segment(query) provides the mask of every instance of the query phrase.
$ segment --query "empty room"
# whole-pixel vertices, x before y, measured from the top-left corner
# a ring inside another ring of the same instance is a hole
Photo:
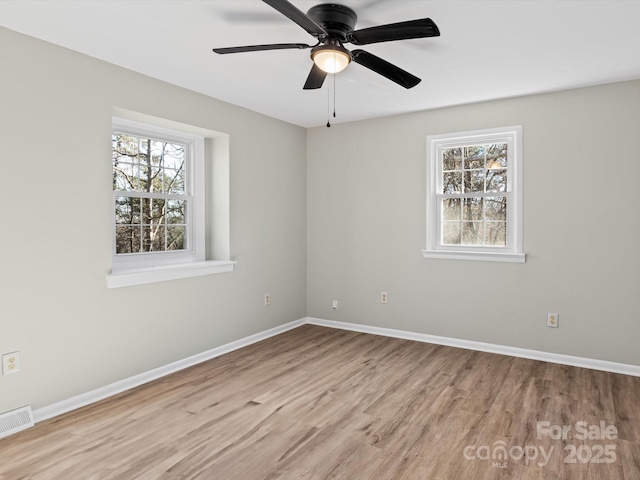
[[[337,3],[306,0],[5,0],[0,1],[0,112],[3,218],[0,232],[2,311],[0,318],[0,480],[258,480],[262,479],[425,480],[473,479],[640,480],[640,217],[638,210],[640,167],[640,0],[341,0]]]

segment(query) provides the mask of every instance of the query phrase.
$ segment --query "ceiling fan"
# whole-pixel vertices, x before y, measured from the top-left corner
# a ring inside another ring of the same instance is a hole
[[[342,44],[349,43],[357,46],[390,41],[439,36],[440,32],[436,24],[429,18],[419,19],[354,30],[357,19],[356,13],[346,6],[330,3],[315,5],[305,14],[287,0],[262,0],[267,4],[300,26],[317,39],[317,44],[312,46],[304,43],[283,43],[220,48],[213,48],[214,53],[226,54],[270,50],[293,49],[311,49],[311,57],[314,62],[303,89],[320,89],[328,73],[339,73],[352,61],[369,69],[408,89],[417,85],[421,79],[375,55],[360,49],[347,50]]]

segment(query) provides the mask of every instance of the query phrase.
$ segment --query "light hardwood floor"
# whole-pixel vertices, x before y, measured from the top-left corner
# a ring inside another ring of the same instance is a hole
[[[640,378],[461,349],[312,326],[304,326],[93,405],[56,418],[0,441],[0,480],[41,479],[80,480],[132,479],[199,480],[305,479],[446,480],[471,479],[640,480]],[[581,439],[579,422],[616,427],[617,439]],[[539,422],[571,427],[565,440],[538,435]],[[500,452],[500,445],[508,449],[505,461],[483,458]],[[589,458],[610,463],[581,463]]]

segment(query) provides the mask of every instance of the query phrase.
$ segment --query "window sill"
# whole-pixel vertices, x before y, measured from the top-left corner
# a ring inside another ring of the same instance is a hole
[[[423,258],[432,258],[456,260],[487,261],[498,262],[525,263],[526,258],[525,254],[494,252],[475,252],[432,250],[422,250]]]
[[[233,271],[235,262],[223,260],[213,260],[181,264],[170,265],[159,267],[145,268],[125,270],[107,275],[106,281],[108,289],[159,282],[178,279],[215,274],[224,273]]]

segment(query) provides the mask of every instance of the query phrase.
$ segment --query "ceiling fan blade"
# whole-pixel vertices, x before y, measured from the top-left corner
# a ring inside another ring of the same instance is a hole
[[[303,12],[286,0],[263,0],[263,2],[269,5],[296,23],[304,29],[310,34],[316,37],[324,37],[329,34],[318,24]]]
[[[270,44],[246,46],[231,47],[219,48],[214,48],[213,51],[219,54],[226,54],[248,52],[271,50],[292,49],[302,49],[313,48],[309,45],[300,43],[287,43],[283,44]]]
[[[363,45],[391,41],[439,36],[440,32],[436,24],[428,18],[414,20],[384,25],[357,30],[349,34],[348,41],[356,45]]]
[[[352,53],[353,61],[364,66],[365,67],[408,89],[413,87],[420,83],[421,79],[390,63],[374,55],[363,50],[353,50]]]
[[[321,88],[326,77],[328,74],[321,69],[314,63],[304,86],[303,89],[308,90],[313,89],[317,89]]]

